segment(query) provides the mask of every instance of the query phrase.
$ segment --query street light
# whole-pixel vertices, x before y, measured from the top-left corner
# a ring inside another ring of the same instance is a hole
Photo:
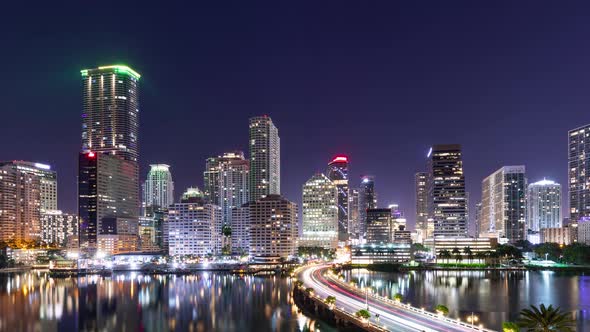
[[[475,328],[475,323],[479,320],[478,316],[474,315],[474,312],[471,312],[471,314],[467,319],[468,322],[472,324],[473,328]]]

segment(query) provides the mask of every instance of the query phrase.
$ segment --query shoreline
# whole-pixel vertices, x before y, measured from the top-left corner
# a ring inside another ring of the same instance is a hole
[[[376,272],[399,272],[422,271],[496,271],[513,272],[536,271],[572,272],[590,273],[590,266],[535,266],[513,267],[491,267],[447,266],[404,266],[400,264],[350,264],[346,265],[342,265],[342,270],[365,269]]]

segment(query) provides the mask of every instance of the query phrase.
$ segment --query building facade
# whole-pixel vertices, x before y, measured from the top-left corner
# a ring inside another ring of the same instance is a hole
[[[0,240],[41,240],[41,216],[44,211],[57,209],[57,185],[56,174],[49,165],[23,161],[0,162]]]
[[[250,211],[249,202],[239,207],[235,207],[232,209],[231,226],[232,232],[231,237],[231,241],[232,253],[236,255],[243,255],[249,253],[250,245]]]
[[[280,139],[278,134],[278,130],[269,116],[257,116],[249,119],[249,133],[250,167],[249,188],[250,192],[249,199],[255,201],[271,194],[275,195],[280,195]]]
[[[568,148],[569,192],[569,198],[570,218],[574,223],[584,217],[590,217],[590,187],[588,184],[590,181],[590,124],[568,131]]]
[[[561,202],[561,185],[553,181],[547,180],[542,180],[528,185],[527,190],[527,217],[528,229],[535,232],[539,232],[543,228],[557,228],[562,227]]]
[[[180,203],[176,203],[170,206],[167,214],[169,255],[173,256],[194,255],[203,257],[220,253],[221,247],[221,233],[222,215],[220,207],[213,204],[207,203],[202,194],[192,190],[189,194],[185,193]]]
[[[241,151],[224,153],[222,156],[208,158],[206,162],[206,167],[204,173],[204,193],[206,198],[213,204],[220,206],[222,210],[223,225],[231,225],[231,212],[233,208],[241,206],[249,201],[249,175],[250,167],[249,162]]]
[[[41,241],[47,244],[54,245],[64,248],[68,246],[68,241],[74,237],[78,237],[78,216],[75,214],[68,214],[58,210],[45,210],[41,217]]]
[[[415,190],[416,212],[416,229],[420,234],[420,238],[424,239],[432,236],[432,234],[428,234],[428,189],[427,185],[428,173],[424,172],[419,172],[415,174]]]
[[[351,239],[355,240],[359,239],[360,233],[360,221],[359,210],[360,206],[359,197],[359,188],[350,188],[349,191],[349,234]]]
[[[298,236],[297,217],[297,208],[296,204],[289,201],[279,195],[269,195],[254,202],[250,202],[250,255],[256,259],[261,260],[272,260],[288,258],[296,253]]]
[[[360,233],[362,237],[366,237],[367,227],[367,209],[375,209],[377,206],[377,196],[375,190],[375,184],[373,176],[363,176],[361,179],[361,185],[359,191],[359,223]]]
[[[504,238],[513,243],[517,241],[526,239],[526,187],[525,166],[504,166],[484,179],[482,182],[482,205],[480,231],[480,236],[485,237],[491,237]]]
[[[348,157],[344,156],[336,156],[328,165],[326,176],[333,182],[337,189],[338,193],[337,208],[338,206],[338,241],[347,241],[349,237],[349,194],[348,171]]]
[[[457,144],[450,144],[448,145],[436,145],[432,147],[428,154],[428,204],[429,216],[433,219],[434,227],[434,232],[433,236],[454,237],[465,237],[467,234],[467,207],[463,167],[461,146]]]
[[[340,226],[340,216],[338,203],[340,198],[340,191],[335,183],[323,174],[316,174],[303,185],[302,204],[302,237],[299,242],[299,247],[320,247],[328,249],[336,249],[338,245]]]
[[[151,215],[151,211],[155,208],[165,209],[174,203],[174,184],[170,170],[170,166],[165,164],[151,164],[146,179],[143,184],[143,201],[144,215]]]
[[[375,208],[366,210],[367,215],[366,220],[366,244],[384,244],[392,242],[393,234],[393,225],[391,215],[391,209],[387,208],[378,209]]]

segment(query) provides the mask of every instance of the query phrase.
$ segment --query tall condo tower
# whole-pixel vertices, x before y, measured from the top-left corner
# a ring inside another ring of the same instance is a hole
[[[249,136],[250,140],[249,144],[250,154],[250,180],[249,186],[250,191],[249,200],[254,201],[265,197],[269,195],[280,195],[280,139],[278,134],[278,130],[273,123],[270,117],[265,115],[256,117],[250,118],[249,123]]]
[[[428,160],[428,204],[429,216],[433,219],[434,225],[434,236],[438,237],[442,236],[447,237],[463,237],[467,236],[466,202],[465,181],[463,172],[463,168],[461,146],[457,144],[449,144],[447,145],[434,145],[430,150],[427,156]]]
[[[224,225],[231,225],[231,212],[233,208],[240,207],[249,201],[249,191],[248,187],[249,181],[250,166],[249,161],[245,159],[242,151],[226,152],[222,156],[212,157],[207,159],[204,174],[204,190],[205,198],[211,203],[221,207]]]
[[[504,166],[484,179],[482,182],[482,203],[480,219],[480,236],[506,238],[511,242],[526,239],[526,224],[525,220],[526,212],[526,206],[525,202],[526,196],[526,187],[525,166]]]
[[[337,202],[338,212],[338,241],[344,241],[348,240],[349,234],[349,194],[348,171],[348,157],[344,156],[336,156],[328,165],[326,173],[327,177],[334,183],[338,191],[338,198]]]
[[[433,234],[428,234],[427,228],[428,218],[428,197],[427,182],[428,174],[424,172],[419,172],[415,174],[415,189],[416,211],[416,225],[415,227],[423,239],[430,237]]]
[[[102,234],[109,234],[105,241],[119,241],[117,235],[126,234],[126,241],[137,234],[139,210],[139,143],[138,139],[139,123],[138,117],[139,113],[138,86],[140,75],[129,67],[120,65],[110,65],[81,71],[83,86],[82,146],[79,158],[79,177],[78,184],[79,196],[80,248],[89,250],[84,255],[93,253],[96,249],[97,238]]]
[[[174,184],[170,170],[170,166],[165,164],[151,164],[147,177],[143,185],[143,204],[146,209],[157,207],[166,209],[167,208],[174,203]]]
[[[312,177],[303,185],[302,202],[302,220],[303,236],[299,242],[299,246],[314,247],[322,247],[328,249],[336,249],[338,244],[338,233],[339,227],[337,202],[339,197],[337,187],[330,179],[323,174],[317,174]]]
[[[359,193],[359,223],[360,233],[363,237],[367,230],[367,209],[377,209],[377,198],[374,185],[374,176],[363,176],[361,179],[361,183]]]
[[[590,217],[590,187],[588,184],[590,181],[590,124],[568,131],[568,148],[569,196],[570,218],[571,222],[578,222],[584,217]]]
[[[561,199],[561,184],[545,179],[528,185],[527,192],[527,211],[528,229],[537,232],[545,228],[562,228]]]

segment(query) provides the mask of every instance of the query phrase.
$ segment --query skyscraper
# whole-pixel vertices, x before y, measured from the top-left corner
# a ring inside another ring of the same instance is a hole
[[[375,208],[371,208],[367,210],[367,218],[366,225],[367,233],[366,237],[367,243],[372,244],[384,244],[392,242],[393,235],[393,231],[391,217],[391,209],[387,208],[383,208],[379,209]]]
[[[135,163],[110,154],[88,153],[79,153],[78,201],[80,206],[78,211],[80,226],[79,232],[81,248],[87,249],[90,256],[96,249],[96,243],[100,234],[115,234],[136,235],[138,224],[138,187],[134,177],[137,169]]]
[[[249,197],[250,201],[255,201],[268,195],[273,194],[280,195],[280,139],[278,135],[278,131],[270,117],[266,115],[250,118],[249,123],[249,132],[250,142],[249,146],[250,152],[250,176],[249,187],[250,193]]]
[[[206,167],[204,173],[204,191],[205,197],[210,202],[221,207],[223,220],[224,225],[231,225],[231,214],[232,208],[241,206],[249,201],[249,190],[248,186],[249,182],[249,174],[250,168],[249,161],[245,159],[242,151],[236,151],[225,153],[221,156],[208,158],[206,162]]]
[[[335,184],[338,191],[338,199],[337,203],[338,211],[338,241],[346,241],[349,237],[349,200],[348,195],[349,195],[348,172],[348,157],[344,156],[336,156],[328,165],[326,173],[327,177]]]
[[[336,185],[328,177],[323,174],[317,174],[312,177],[303,185],[302,204],[302,222],[303,234],[301,239],[299,245],[305,247],[322,247],[328,249],[336,249],[338,244],[339,214],[338,202],[340,193]]]
[[[361,235],[364,236],[367,230],[366,226],[367,220],[367,209],[375,209],[377,206],[377,197],[375,192],[374,183],[374,176],[363,176],[361,179],[361,183],[359,193],[359,225]]]
[[[354,239],[358,239],[360,234],[359,215],[359,188],[350,188],[349,193],[349,232],[350,236]]]
[[[561,203],[561,184],[548,180],[542,180],[528,185],[527,192],[527,211],[528,229],[537,232],[544,228],[558,228],[562,227]]]
[[[297,220],[297,208],[296,204],[289,201],[279,195],[270,195],[249,204],[250,222],[250,255],[260,261],[275,261],[295,254],[296,250],[298,233]]]
[[[57,209],[57,187],[56,172],[52,171],[50,165],[23,161],[0,162],[0,240],[16,239],[25,240],[41,240],[41,222],[42,212]]]
[[[584,217],[590,217],[590,187],[588,184],[590,181],[590,124],[568,131],[568,165],[570,219],[573,222],[577,222]]]
[[[480,236],[484,236],[506,238],[511,242],[526,239],[526,224],[525,220],[526,212],[526,206],[525,202],[526,194],[526,187],[525,166],[504,166],[484,179],[482,182],[482,201],[480,231]]]
[[[419,172],[415,174],[415,185],[416,215],[416,229],[420,234],[422,239],[432,236],[432,234],[427,234],[428,210],[428,190],[427,185],[428,173],[423,172]]]
[[[154,207],[166,209],[172,204],[174,203],[174,184],[170,170],[170,166],[165,164],[151,164],[147,177],[143,185],[143,207],[147,210],[153,210]]]
[[[434,225],[434,236],[463,237],[467,236],[466,202],[465,185],[465,181],[463,173],[461,146],[457,144],[452,144],[448,145],[434,145],[429,152],[427,156],[428,160],[428,204],[429,216],[433,219]]]
[[[106,246],[120,247],[117,243],[125,243],[124,247],[129,248],[127,244],[132,243],[137,234],[128,234],[138,230],[139,202],[139,165],[138,117],[139,113],[138,86],[140,75],[129,67],[120,65],[111,65],[81,71],[83,87],[82,142],[82,151],[79,156],[79,174],[78,181],[79,203],[80,241],[81,255],[86,256],[91,255],[96,250],[100,234],[109,235],[101,241]],[[118,233],[122,235],[121,239],[117,238]]]

